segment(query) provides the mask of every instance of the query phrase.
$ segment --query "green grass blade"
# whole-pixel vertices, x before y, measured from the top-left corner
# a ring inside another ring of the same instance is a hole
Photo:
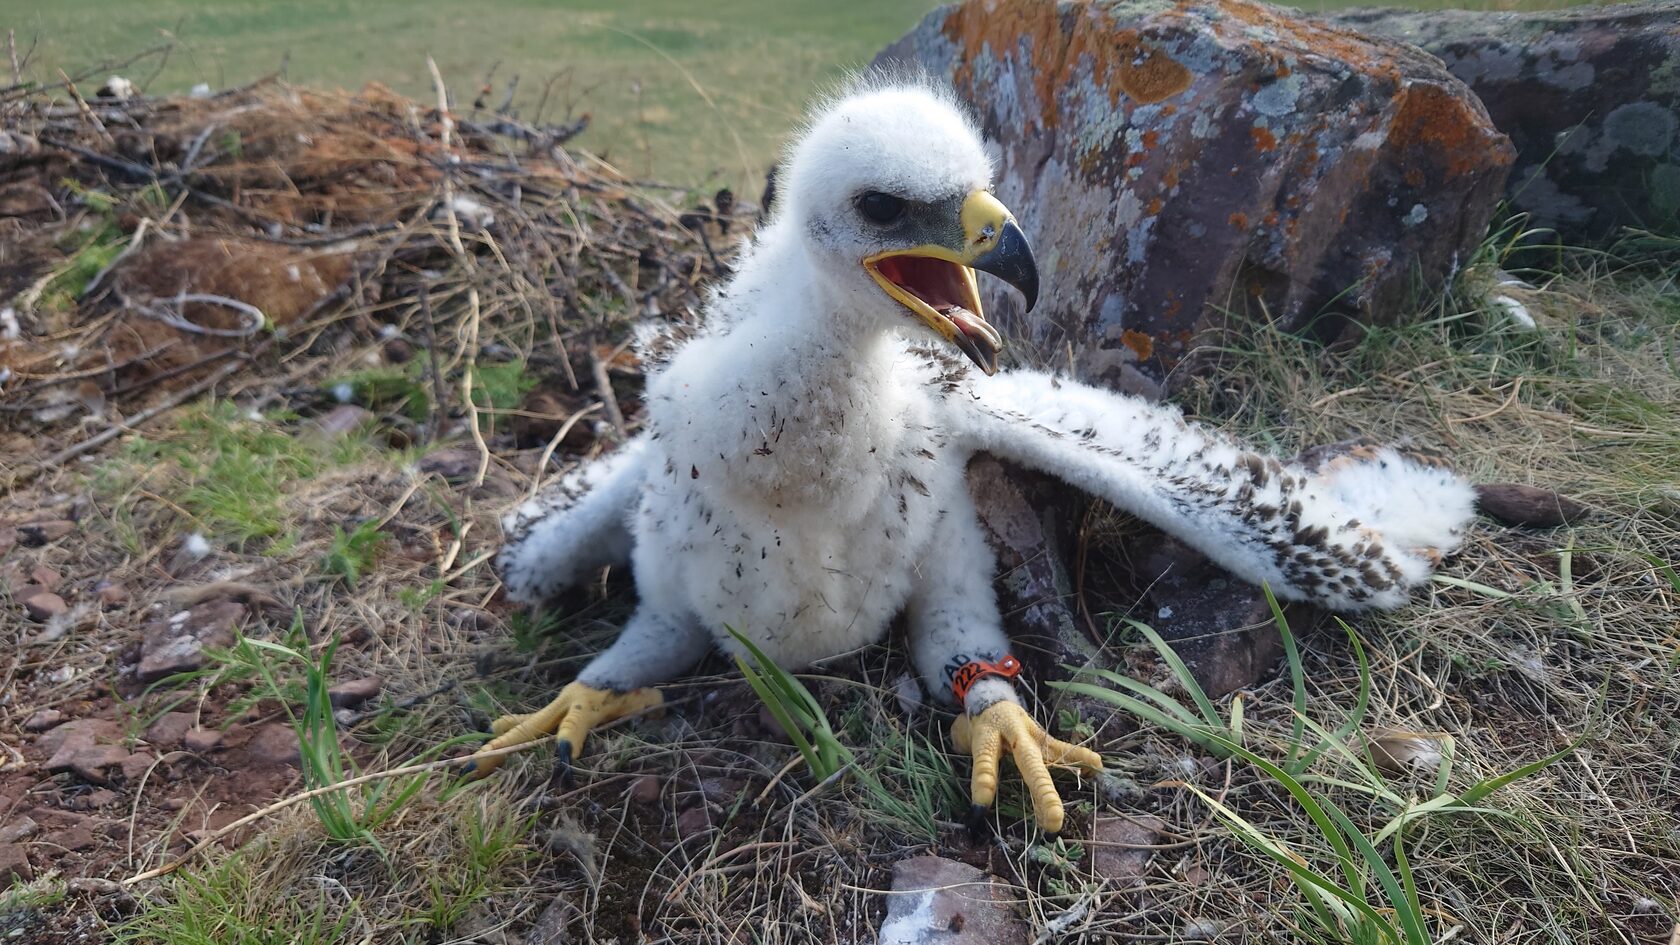
[[[1298,647],[1286,617],[1269,584],[1263,584],[1262,589],[1281,637],[1291,680],[1293,717],[1288,767],[1296,774],[1305,769],[1310,760],[1300,760],[1306,704],[1304,669]]]
[[[1212,702],[1185,663],[1157,632],[1147,625],[1136,620],[1124,619],[1126,623],[1145,635],[1162,659],[1170,668],[1182,687],[1188,692],[1205,722],[1209,725],[1221,729],[1225,727],[1224,722]]]
[[[1143,682],[1115,672],[1089,667],[1072,669],[1078,674],[1098,677],[1158,704],[1161,708],[1187,724],[1199,724],[1203,721],[1174,698]]]
[[[1460,800],[1467,805],[1472,805],[1497,790],[1515,781],[1535,773],[1574,753],[1585,740],[1584,734],[1559,751],[1507,773],[1479,782],[1459,795]]]
[[[1391,940],[1400,942],[1400,936],[1389,921],[1366,900],[1360,887],[1345,887],[1308,866],[1304,866],[1253,825],[1215,798],[1193,785],[1186,786],[1233,828],[1238,836],[1285,868],[1304,890],[1312,890],[1332,898],[1358,913]],[[1338,853],[1337,858],[1345,868],[1352,862]]]

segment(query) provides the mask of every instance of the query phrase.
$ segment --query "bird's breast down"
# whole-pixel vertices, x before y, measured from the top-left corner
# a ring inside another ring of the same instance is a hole
[[[646,602],[695,617],[712,630],[723,648],[733,649],[726,626],[746,634],[779,663],[793,668],[842,654],[879,639],[915,584],[919,560],[940,550],[930,547],[935,522],[952,501],[967,501],[962,462],[913,408],[889,424],[872,425],[855,414],[849,437],[802,437],[794,424],[784,429],[780,442],[732,452],[677,434],[658,438],[634,524],[637,590]],[[846,462],[831,458],[836,450],[857,453]]]

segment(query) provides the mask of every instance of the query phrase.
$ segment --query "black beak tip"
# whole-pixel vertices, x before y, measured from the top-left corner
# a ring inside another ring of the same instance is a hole
[[[1029,242],[1017,223],[1011,220],[1004,224],[996,245],[972,264],[976,270],[987,272],[1005,281],[1023,294],[1026,311],[1030,312],[1038,302],[1039,276]]]

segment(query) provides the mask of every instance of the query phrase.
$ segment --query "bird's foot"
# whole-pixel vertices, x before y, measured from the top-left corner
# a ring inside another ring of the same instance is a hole
[[[1038,826],[1047,833],[1059,833],[1064,821],[1064,806],[1051,778],[1048,766],[1074,767],[1099,772],[1103,766],[1101,757],[1094,751],[1053,738],[1019,705],[1011,701],[998,701],[986,708],[976,716],[960,715],[953,724],[951,733],[954,747],[973,756],[971,799],[977,816],[992,804],[996,797],[1000,759],[1006,751],[1013,757],[1030,793]]]
[[[551,735],[556,739],[557,768],[562,775],[569,777],[571,760],[579,754],[590,730],[601,724],[653,709],[663,705],[663,697],[656,688],[640,688],[621,693],[599,689],[574,681],[563,688],[551,703],[534,713],[503,716],[492,723],[494,738],[466,760],[461,774],[475,778],[484,777],[500,766],[506,756],[485,754],[496,750],[526,743]]]

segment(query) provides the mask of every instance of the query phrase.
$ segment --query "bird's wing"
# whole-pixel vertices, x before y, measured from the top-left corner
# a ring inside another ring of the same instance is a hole
[[[570,471],[546,489],[508,514],[503,521],[506,542],[495,563],[511,599],[538,604],[581,581],[600,567],[628,562],[632,541],[629,520],[640,495],[645,476],[648,434],[640,434],[612,453]]]
[[[1049,473],[1173,534],[1249,582],[1269,584],[1279,596],[1348,610],[1401,605],[1447,553],[1455,550],[1474,509],[1473,488],[1446,468],[1391,448],[1363,449],[1314,471],[1261,454],[1216,433],[1186,422],[1177,410],[1038,372],[1015,371],[965,384],[941,398],[950,412],[947,426],[973,448]]]

